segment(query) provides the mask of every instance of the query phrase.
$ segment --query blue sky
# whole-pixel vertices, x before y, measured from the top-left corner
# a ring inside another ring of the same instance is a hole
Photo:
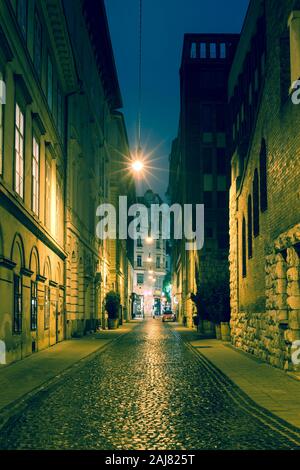
[[[179,114],[179,73],[184,33],[216,33],[221,32],[236,33],[240,32],[247,9],[249,0],[143,0],[143,80],[142,133],[143,147],[149,151],[156,149],[153,156],[155,160],[153,164],[157,169],[152,171],[153,175],[148,181],[151,188],[162,195],[166,191],[168,180],[168,157],[171,147],[171,143],[177,133]],[[123,110],[125,117],[131,148],[134,150],[136,139],[136,127],[138,103],[138,22],[139,0],[105,0],[115,58],[124,106]],[[149,186],[145,182],[143,190]]]

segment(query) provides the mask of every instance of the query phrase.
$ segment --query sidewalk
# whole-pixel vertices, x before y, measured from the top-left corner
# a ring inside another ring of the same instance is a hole
[[[121,336],[131,331],[139,322],[132,321],[132,322],[123,324],[123,326],[116,330],[107,330],[77,339],[66,340],[51,347],[31,355],[24,359],[6,366],[0,366],[0,414],[6,408],[12,406],[26,396],[33,394],[50,381],[58,377],[65,371],[89,356],[90,356],[107,346],[107,345]]]
[[[275,368],[252,356],[235,348],[230,343],[224,343],[215,339],[200,339],[195,330],[189,329],[177,325],[171,326],[181,335],[182,339],[190,344],[197,352],[205,357],[253,400],[259,405],[275,415],[291,424],[300,428],[300,382],[296,380],[283,371]]]

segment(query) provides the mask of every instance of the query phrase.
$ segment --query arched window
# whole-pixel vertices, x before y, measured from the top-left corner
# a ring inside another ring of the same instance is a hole
[[[254,173],[253,188],[253,232],[255,238],[259,235],[259,182],[258,171],[256,168]]]
[[[253,253],[252,240],[252,199],[250,194],[248,197],[248,219],[247,217],[248,225],[248,259],[252,258]]]
[[[268,206],[267,195],[267,157],[266,144],[264,138],[262,141],[260,153],[260,207],[262,212],[266,211]]]
[[[242,231],[242,273],[243,277],[246,277],[247,273],[247,269],[246,260],[247,257],[246,252],[246,222],[244,217],[243,216]]]

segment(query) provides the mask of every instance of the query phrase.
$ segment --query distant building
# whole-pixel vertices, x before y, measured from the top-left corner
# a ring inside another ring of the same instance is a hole
[[[172,254],[173,270],[173,299],[179,320],[188,325],[192,326],[192,316],[195,311],[195,306],[191,300],[191,294],[200,293],[208,307],[212,299],[211,293],[217,285],[229,286],[228,252],[229,247],[228,224],[228,198],[230,182],[230,170],[228,146],[229,139],[227,86],[229,73],[239,36],[230,34],[186,34],[184,38],[182,61],[180,72],[181,84],[181,104],[178,137],[174,140],[170,157],[170,177],[168,193],[172,203],[205,204],[205,245],[201,251],[185,251],[185,241],[174,241]]]
[[[300,121],[299,106],[293,104],[291,98],[291,86],[300,76],[300,2],[289,0],[281,2],[275,0],[251,1],[229,79],[229,90],[232,143],[232,181],[230,193],[230,254],[231,322],[232,341],[234,345],[265,360],[275,366],[286,369],[295,367],[292,362],[293,341],[300,339],[300,286],[299,282],[300,244],[299,190],[300,186],[300,139],[299,135]]]
[[[134,243],[134,291],[135,295],[134,314],[136,316],[144,315],[149,316],[156,312],[158,316],[161,312],[162,306],[163,284],[164,278],[166,274],[166,241],[160,238],[156,240],[151,238],[149,229],[149,237],[145,239],[139,237]],[[150,190],[148,190],[143,197],[139,197],[137,202],[143,204],[148,208],[149,219],[150,221],[150,212],[152,204],[162,204],[161,198]]]

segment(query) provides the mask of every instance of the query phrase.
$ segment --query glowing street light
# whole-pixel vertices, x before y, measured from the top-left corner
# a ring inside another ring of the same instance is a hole
[[[150,236],[149,235],[146,239],[146,243],[149,244],[153,243],[153,238]]]
[[[140,160],[137,160],[133,161],[131,165],[132,169],[135,173],[141,173],[144,168],[144,165],[142,161]]]

